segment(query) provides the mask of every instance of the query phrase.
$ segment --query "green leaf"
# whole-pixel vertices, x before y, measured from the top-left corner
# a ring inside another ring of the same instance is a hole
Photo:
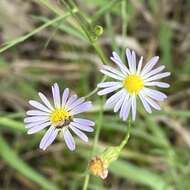
[[[86,37],[83,31],[81,30],[78,29],[80,28],[77,28],[68,23],[60,22],[61,23],[57,25],[57,23],[56,23],[51,26],[56,27],[61,31],[63,31],[69,34],[82,40],[87,41]],[[33,17],[37,19],[40,21],[45,22],[43,23],[47,23],[51,20],[45,17],[37,16]]]
[[[25,35],[17,38],[4,44],[2,48],[0,48],[0,53],[1,53],[14,46],[18,44],[23,42],[32,36],[38,33],[47,27],[54,24],[55,23],[68,17],[69,15],[70,17],[70,13],[66,13],[65,15],[61,16],[59,16],[53,19],[37,28]]]
[[[165,111],[163,110],[162,112],[162,109],[159,113],[159,115],[172,116],[174,117],[175,116],[179,117],[188,118],[190,117],[190,111],[188,110],[175,110]],[[158,115],[158,113],[153,114],[156,115]]]
[[[187,55],[187,56],[184,62],[183,67],[183,72],[189,74],[190,72],[190,55]]]
[[[149,116],[148,116],[144,119],[146,119],[146,122],[148,127],[150,131],[152,131],[153,134],[158,141],[159,139],[159,143],[162,144],[163,144],[164,147],[168,147],[169,145],[169,143],[165,134],[162,128],[155,122],[153,117]]]
[[[160,32],[159,37],[160,47],[162,55],[162,60],[161,60],[163,64],[165,64],[170,68],[168,69],[172,69],[172,59],[171,54],[172,42],[172,38],[173,34],[171,29],[166,23],[162,23],[160,27]]]
[[[126,178],[137,183],[145,185],[151,187],[152,189],[159,190],[165,190],[169,189],[164,179],[157,174],[149,170],[142,168],[140,168],[131,164],[130,163],[118,160],[112,163],[110,168],[111,172],[120,177]]]
[[[47,190],[59,190],[59,188],[51,182],[38,173],[29,166],[23,160],[19,158],[17,154],[9,147],[7,143],[1,135],[0,136],[0,154],[4,161],[5,160],[9,166],[13,168],[26,177],[40,186],[44,189]]]
[[[92,20],[92,22],[96,22],[100,17],[104,15],[108,12],[115,6],[117,6],[115,5],[121,2],[121,0],[113,0],[111,1],[105,2],[104,5],[101,6],[101,7],[96,13],[93,17]]]
[[[23,123],[21,122],[16,121],[9,118],[4,117],[0,117],[0,129],[4,127],[8,128],[14,131],[21,132],[26,132],[26,130]]]

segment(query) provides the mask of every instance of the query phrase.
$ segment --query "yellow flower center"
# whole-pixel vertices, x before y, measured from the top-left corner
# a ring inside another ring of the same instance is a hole
[[[60,127],[62,124],[62,126],[69,122],[65,122],[69,120],[70,120],[70,116],[69,112],[62,108],[58,108],[56,109],[52,112],[50,116],[50,120],[55,127]]]
[[[144,87],[144,82],[142,78],[138,75],[132,74],[134,75],[131,75],[127,76],[125,80],[123,82],[124,87],[125,87],[130,94],[138,94],[140,90]]]

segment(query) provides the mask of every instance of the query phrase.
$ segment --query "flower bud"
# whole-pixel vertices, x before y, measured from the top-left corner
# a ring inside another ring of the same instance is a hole
[[[105,163],[109,166],[113,161],[117,160],[120,154],[121,149],[120,146],[116,146],[114,147],[110,147],[104,150],[104,151],[101,155],[101,156]]]
[[[97,25],[94,27],[94,31],[97,37],[101,36],[103,34],[104,30],[102,26],[98,25]]]
[[[120,145],[115,147],[110,147],[106,149],[105,150],[100,156],[95,156],[97,157],[92,158],[89,164],[89,169],[93,175],[99,176],[103,179],[105,179],[107,177],[108,173],[108,168],[111,163],[112,162],[118,159],[121,149]]]
[[[89,169],[93,175],[98,176],[99,176],[103,179],[105,179],[107,177],[108,173],[107,167],[105,163],[104,162],[101,157],[95,156],[97,157],[92,158],[89,164]]]

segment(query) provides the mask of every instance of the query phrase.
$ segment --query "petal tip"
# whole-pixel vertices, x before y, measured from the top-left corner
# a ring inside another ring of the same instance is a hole
[[[31,104],[33,103],[33,100],[29,100],[28,103]]]
[[[39,148],[44,151],[48,148],[47,147],[43,147],[42,145],[39,145]]]
[[[126,52],[130,52],[130,48],[127,47],[126,50]]]
[[[33,134],[29,131],[27,131],[27,133],[28,135]]]
[[[76,146],[74,145],[67,148],[69,149],[69,150],[73,152],[74,150],[75,152]]]
[[[58,83],[56,82],[52,85],[54,86],[58,86]]]

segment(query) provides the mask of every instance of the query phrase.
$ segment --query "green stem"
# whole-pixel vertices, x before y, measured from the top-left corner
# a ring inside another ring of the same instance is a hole
[[[72,9],[77,10],[77,13],[72,15],[74,16],[74,17],[81,27],[85,33],[88,38],[89,42],[93,47],[95,50],[97,54],[100,58],[103,64],[108,64],[109,62],[103,52],[101,48],[94,38],[94,30],[93,32],[92,27],[88,21],[83,15],[78,7],[71,1],[67,2],[64,0],[60,0],[69,10],[70,12]],[[87,98],[91,96],[97,92],[98,88],[96,87],[95,89],[90,92],[90,93],[86,95],[86,99]],[[102,81],[101,82],[105,81],[106,77],[103,77]],[[89,32],[88,30],[89,28]]]
[[[125,137],[122,141],[119,146],[120,148],[120,152],[124,147],[127,143],[128,143],[130,135],[131,123],[130,119],[128,122],[127,128],[127,132]]]
[[[64,12],[60,9],[59,8],[54,6],[47,0],[33,0],[36,1],[38,3],[45,5],[47,8],[56,14],[60,16],[64,14]]]
[[[109,61],[104,54],[102,50],[97,42],[97,37],[96,35],[93,27],[89,21],[85,18],[80,10],[74,2],[69,0],[68,2],[64,0],[60,0],[70,11],[74,9],[78,11],[77,12],[76,14],[73,14],[73,16],[75,19],[79,24],[83,30],[86,35],[88,39],[90,44],[92,45],[95,50],[97,54],[100,58],[101,60],[104,64],[108,64],[109,62]]]
[[[71,1],[60,0],[61,3],[66,6],[66,7],[71,13],[75,19],[79,24],[85,33],[88,38],[89,41],[92,45],[93,41],[93,38],[91,34],[92,33],[91,30],[92,30],[91,26],[87,20],[85,18],[81,12],[78,8],[77,5],[73,4],[75,3]],[[76,15],[72,14],[71,10],[73,9],[76,9],[77,10],[77,14]]]
[[[126,39],[127,29],[127,10],[126,12],[127,6],[127,0],[123,0],[121,3],[121,7],[122,21],[123,25],[122,23],[122,35],[123,41],[125,37]],[[125,51],[122,51],[122,57],[124,61],[125,55]]]
[[[105,98],[101,98],[100,104],[101,106],[100,105],[100,110],[98,122],[96,133],[94,140],[94,143],[92,153],[93,154],[98,143],[98,141],[100,134],[102,124],[103,114],[103,107],[104,103],[103,105],[104,99]]]
[[[111,0],[113,1],[109,1],[109,3],[106,3],[105,6],[104,6],[98,10],[95,14],[92,19],[92,23],[94,23],[95,22],[107,12],[108,12],[113,9],[114,6],[117,6],[115,5],[121,1],[123,0]]]
[[[84,183],[83,186],[83,190],[87,190],[89,182],[90,176],[90,174],[88,172],[85,177]]]
[[[107,58],[104,54],[102,50],[99,45],[99,44],[96,43],[98,42],[93,42],[92,45],[94,48],[96,52],[100,58],[102,62],[102,63],[107,64],[109,64],[109,60]]]
[[[84,97],[87,98],[88,98],[95,94],[98,90],[100,88],[97,87],[95,88],[93,89],[95,90],[93,90],[88,94]],[[105,76],[101,79],[100,83],[104,82],[106,80],[107,76]]]
[[[104,98],[102,98],[100,104],[101,105],[100,110],[98,121],[96,133],[94,139],[94,141],[92,151],[90,157],[90,159],[93,155],[95,151],[96,147],[98,143],[98,140],[99,138],[102,125],[103,113],[103,102]],[[83,186],[83,190],[87,190],[90,178],[90,175],[87,171],[85,177],[85,178]]]
[[[116,42],[116,38],[115,37],[113,25],[112,20],[111,14],[109,13],[107,13],[105,17],[106,21],[107,28],[108,30],[108,34],[111,41],[111,45],[114,50],[115,51],[119,53],[119,48]]]
[[[64,15],[56,17],[56,18],[47,22],[39,27],[35,29],[31,32],[14,40],[7,43],[7,45],[6,45],[2,48],[0,49],[0,53],[1,53],[10,48],[16,45],[17,44],[22,42],[34,35],[38,33],[44,29],[45,28],[51,25],[52,25],[57,22],[62,20],[63,19],[68,18],[66,17],[70,16],[70,13],[65,13]]]

